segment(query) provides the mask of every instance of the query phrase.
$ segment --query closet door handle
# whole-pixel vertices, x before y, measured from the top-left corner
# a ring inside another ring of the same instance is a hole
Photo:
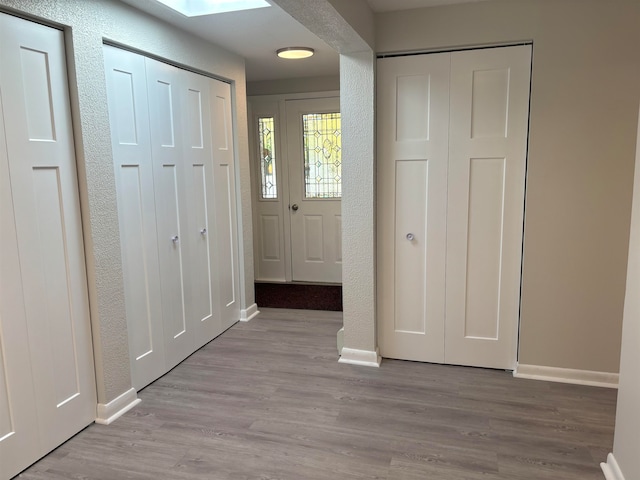
[[[173,235],[175,236],[171,237],[171,241],[175,244],[179,241],[179,236],[177,235]]]
[[[203,236],[205,236],[207,234],[207,230],[208,229],[204,228],[200,230],[200,234]]]
[[[413,241],[415,238],[414,234],[412,233],[407,233],[406,238],[409,241]]]

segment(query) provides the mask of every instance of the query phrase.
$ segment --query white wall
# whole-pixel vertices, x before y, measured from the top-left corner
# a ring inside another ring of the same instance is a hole
[[[625,304],[624,311],[623,334],[618,397],[613,455],[614,459],[609,458],[609,468],[615,469],[615,462],[626,480],[640,479],[640,457],[639,453],[640,443],[640,120],[639,120],[636,155],[633,202]]]
[[[340,82],[339,75],[333,76],[311,77],[259,81],[251,82],[247,82],[247,96],[272,95],[281,95],[303,93],[335,91],[340,90]]]
[[[376,252],[375,137],[375,54],[371,51],[347,53],[340,55],[341,85],[342,144],[343,174],[342,218],[343,226],[342,250],[343,258],[343,302],[344,348],[368,352],[377,352],[376,323]],[[343,350],[343,361],[347,358]],[[376,361],[374,356],[370,361]]]
[[[242,221],[239,226],[244,249],[239,256],[244,262],[243,308],[253,304],[253,273],[251,220],[244,60],[237,56],[152,18],[115,0],[55,0],[44,1],[22,0],[0,0],[0,9],[57,25],[65,29],[73,116],[84,225],[99,404],[106,404],[131,388],[130,369],[124,301],[114,170],[113,166],[103,59],[103,39],[230,81],[234,98],[234,118],[237,135],[236,150],[240,167]]]
[[[376,15],[376,46],[378,52],[416,51],[533,40],[533,56],[529,153],[527,186],[519,362],[525,364],[607,372],[618,372],[627,255],[638,100],[640,96],[640,2],[633,0],[494,0]]]

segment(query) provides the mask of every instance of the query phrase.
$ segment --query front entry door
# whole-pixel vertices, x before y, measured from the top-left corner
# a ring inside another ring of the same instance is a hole
[[[293,281],[329,283],[341,283],[341,234],[341,124],[338,98],[319,98],[286,101],[287,141],[289,172],[289,199],[288,208],[291,230],[291,260]]]

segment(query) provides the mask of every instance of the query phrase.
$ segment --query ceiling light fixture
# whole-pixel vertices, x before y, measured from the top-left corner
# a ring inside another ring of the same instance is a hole
[[[276,50],[278,57],[286,59],[299,59],[311,57],[314,53],[314,49],[307,47],[287,47]]]

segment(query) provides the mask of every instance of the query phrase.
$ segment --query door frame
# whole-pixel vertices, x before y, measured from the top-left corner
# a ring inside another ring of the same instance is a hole
[[[249,96],[247,98],[249,128],[251,191],[253,226],[254,264],[254,278],[256,282],[293,282],[291,254],[291,225],[288,219],[288,208],[290,203],[289,192],[289,160],[287,152],[286,109],[286,102],[290,100],[307,100],[340,97],[340,92],[336,90],[305,93]],[[279,194],[277,199],[261,199],[259,194],[260,190],[259,157],[259,141],[257,127],[258,117],[274,117],[275,137],[274,136],[275,147],[276,186]],[[267,203],[272,204],[272,209],[278,213],[280,220],[278,231],[280,241],[278,246],[279,254],[279,262],[273,262],[274,268],[264,267],[260,258],[262,251],[261,243],[260,212],[260,206]]]

